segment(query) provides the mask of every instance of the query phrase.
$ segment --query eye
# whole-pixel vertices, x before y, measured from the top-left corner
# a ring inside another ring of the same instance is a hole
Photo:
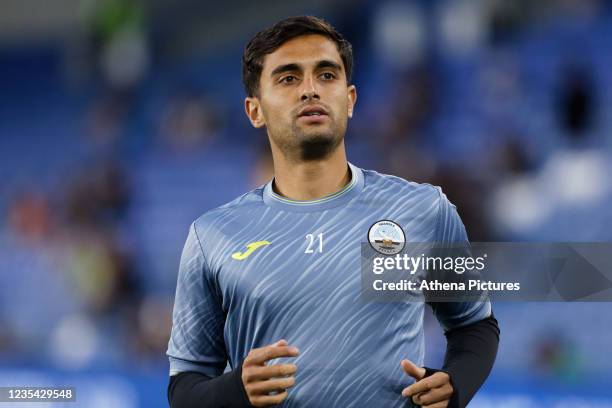
[[[322,74],[323,79],[326,80],[330,80],[335,79],[335,75],[331,72],[326,72]]]
[[[298,79],[294,76],[292,75],[288,75],[286,76],[281,78],[279,82],[282,83],[289,84],[295,82],[296,79]]]

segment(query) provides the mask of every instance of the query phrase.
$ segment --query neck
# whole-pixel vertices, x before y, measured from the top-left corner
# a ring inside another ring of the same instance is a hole
[[[326,158],[316,161],[292,161],[283,156],[280,151],[273,146],[272,151],[274,162],[274,183],[273,187],[276,193],[293,200],[305,201],[318,199],[332,194],[340,190],[350,182],[350,177],[343,140],[338,147]]]

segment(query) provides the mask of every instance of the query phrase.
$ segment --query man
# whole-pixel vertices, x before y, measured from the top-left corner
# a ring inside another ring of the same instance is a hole
[[[351,85],[352,53],[350,44],[326,22],[314,17],[289,18],[257,34],[246,46],[243,58],[243,79],[246,89],[245,112],[254,127],[267,129],[274,163],[274,180],[200,217],[191,226],[180,264],[169,349],[171,379],[168,391],[171,407],[258,407],[280,405],[284,407],[405,407],[414,404],[429,408],[464,407],[487,377],[496,355],[499,331],[488,301],[467,303],[449,302],[430,305],[446,331],[448,346],[443,370],[420,368],[424,357],[423,302],[366,302],[360,294],[360,243],[368,239],[369,227],[382,220],[389,220],[406,232],[406,242],[460,242],[468,240],[455,208],[437,188],[361,169],[347,162],[343,138],[357,98],[355,85]],[[223,374],[228,359],[232,370]]]

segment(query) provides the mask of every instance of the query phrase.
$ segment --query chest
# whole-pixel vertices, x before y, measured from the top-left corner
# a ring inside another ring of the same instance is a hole
[[[226,312],[246,304],[259,310],[275,310],[281,305],[290,305],[297,301],[302,302],[302,307],[310,302],[314,309],[331,298],[336,302],[349,301],[359,296],[361,285],[360,275],[361,245],[368,242],[369,229],[380,220],[392,220],[403,229],[406,241],[423,242],[432,239],[435,224],[427,214],[413,214],[398,209],[391,211],[384,207],[371,207],[360,211],[326,211],[315,213],[291,213],[277,214],[273,217],[255,216],[235,221],[231,229],[221,236],[216,255],[214,272],[223,300],[223,307]],[[343,298],[338,298],[340,292]]]

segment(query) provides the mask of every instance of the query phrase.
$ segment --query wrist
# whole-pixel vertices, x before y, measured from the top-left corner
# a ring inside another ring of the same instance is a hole
[[[453,375],[449,371],[442,369],[438,369],[427,367],[423,367],[425,370],[425,374],[423,378],[428,377],[438,372],[442,372],[446,373],[449,377],[449,381],[453,390],[452,394],[449,401],[447,408],[463,408],[460,405],[459,393],[453,382]]]
[[[246,391],[242,377],[242,361],[233,372],[234,377],[238,391],[243,401],[242,401],[245,407],[252,407]]]

